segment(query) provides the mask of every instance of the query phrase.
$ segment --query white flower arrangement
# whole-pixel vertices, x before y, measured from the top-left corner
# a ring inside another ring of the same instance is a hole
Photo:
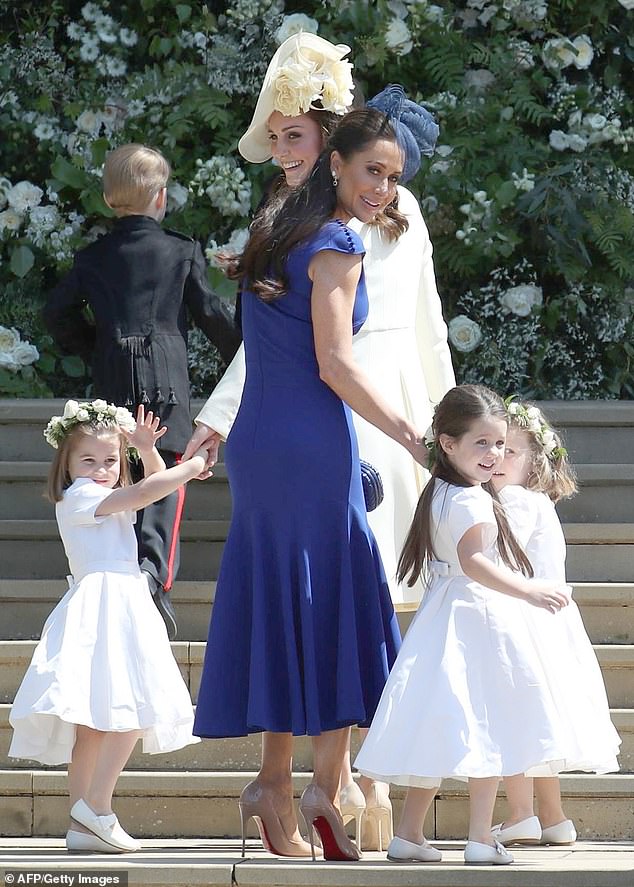
[[[196,160],[197,171],[189,186],[191,191],[199,196],[206,195],[209,199],[212,205],[227,215],[235,215],[246,216],[251,210],[251,183],[246,177],[244,172],[231,157],[217,155],[204,162],[200,159]]]
[[[53,416],[47,425],[43,433],[46,440],[53,448],[58,449],[61,442],[77,425],[87,422],[98,422],[108,427],[117,428],[131,433],[136,429],[136,423],[131,413],[126,408],[114,406],[101,399],[97,399],[91,402],[78,402],[74,400],[68,400],[65,405],[62,416]]]
[[[505,398],[505,405],[508,413],[515,425],[531,433],[535,438],[548,458],[554,461],[567,457],[567,450],[562,445],[556,434],[549,425],[538,407],[534,406],[527,406],[514,400],[515,395]]]
[[[42,198],[44,193],[42,189],[28,181],[20,181],[6,192],[6,198],[9,206],[19,214],[23,214],[28,210],[40,204]]]
[[[539,308],[543,303],[543,293],[542,288],[533,284],[521,284],[508,289],[500,295],[499,300],[502,307],[507,313],[511,312],[520,317],[528,317],[534,308]]]
[[[9,328],[4,326],[0,326],[0,367],[16,373],[22,368],[30,365],[37,361],[40,357],[37,347],[22,339],[19,332],[13,327]]]
[[[466,353],[475,350],[482,340],[482,332],[480,326],[470,318],[465,315],[458,315],[451,320],[448,325],[448,336],[451,343],[458,351]]]

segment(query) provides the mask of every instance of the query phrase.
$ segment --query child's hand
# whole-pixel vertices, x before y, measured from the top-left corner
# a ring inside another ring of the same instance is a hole
[[[153,449],[156,443],[167,431],[167,427],[163,426],[159,429],[160,418],[156,416],[150,411],[146,414],[142,404],[138,407],[136,419],[137,424],[134,432],[124,432],[129,443],[138,450],[141,457],[145,454],[149,454]]]
[[[200,473],[193,479],[201,480],[205,480],[212,476],[213,473],[211,467],[207,467],[208,463],[208,451],[206,446],[201,446],[192,454],[189,461],[197,461],[200,465]]]
[[[530,604],[547,610],[552,613],[556,613],[564,607],[568,605],[570,599],[567,593],[567,587],[560,582],[555,583],[547,580],[534,579],[528,581],[528,591],[526,599]]]

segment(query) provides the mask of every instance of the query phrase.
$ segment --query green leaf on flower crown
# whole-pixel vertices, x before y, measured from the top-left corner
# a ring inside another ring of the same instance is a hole
[[[33,253],[29,247],[24,245],[20,245],[15,248],[11,254],[10,265],[11,270],[17,277],[21,278],[25,277],[34,265],[35,258]]]

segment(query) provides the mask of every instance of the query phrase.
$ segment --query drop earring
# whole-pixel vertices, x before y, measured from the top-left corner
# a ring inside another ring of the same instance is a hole
[[[333,187],[337,187],[339,181],[336,172],[332,169],[331,172]]]

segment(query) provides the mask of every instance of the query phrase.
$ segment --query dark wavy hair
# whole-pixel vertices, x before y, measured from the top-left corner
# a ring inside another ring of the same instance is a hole
[[[504,402],[496,393],[484,386],[465,384],[449,390],[436,408],[432,425],[435,447],[435,461],[431,469],[431,477],[420,498],[398,563],[397,578],[400,583],[407,578],[408,585],[412,586],[421,574],[425,576],[428,562],[435,558],[432,535],[431,506],[437,479],[462,487],[473,486],[455,468],[439,442],[440,435],[445,434],[458,439],[468,432],[475,421],[490,417],[500,418],[508,424],[508,416]],[[502,561],[512,569],[531,577],[535,574],[527,556],[513,534],[503,507],[492,484],[488,482],[481,486],[491,495],[498,532],[498,548]]]
[[[330,164],[332,151],[336,151],[346,160],[363,151],[382,138],[397,143],[395,132],[384,114],[375,110],[364,108],[350,111],[335,128],[307,181],[297,189],[281,189],[273,195],[257,216],[251,227],[250,238],[236,268],[238,275],[244,277],[244,283],[264,301],[270,301],[284,294],[288,288],[284,267],[289,251],[298,243],[308,239],[332,217],[337,204],[336,190],[333,184]],[[407,219],[398,210],[398,195],[373,222],[390,239],[397,239],[408,227]]]

